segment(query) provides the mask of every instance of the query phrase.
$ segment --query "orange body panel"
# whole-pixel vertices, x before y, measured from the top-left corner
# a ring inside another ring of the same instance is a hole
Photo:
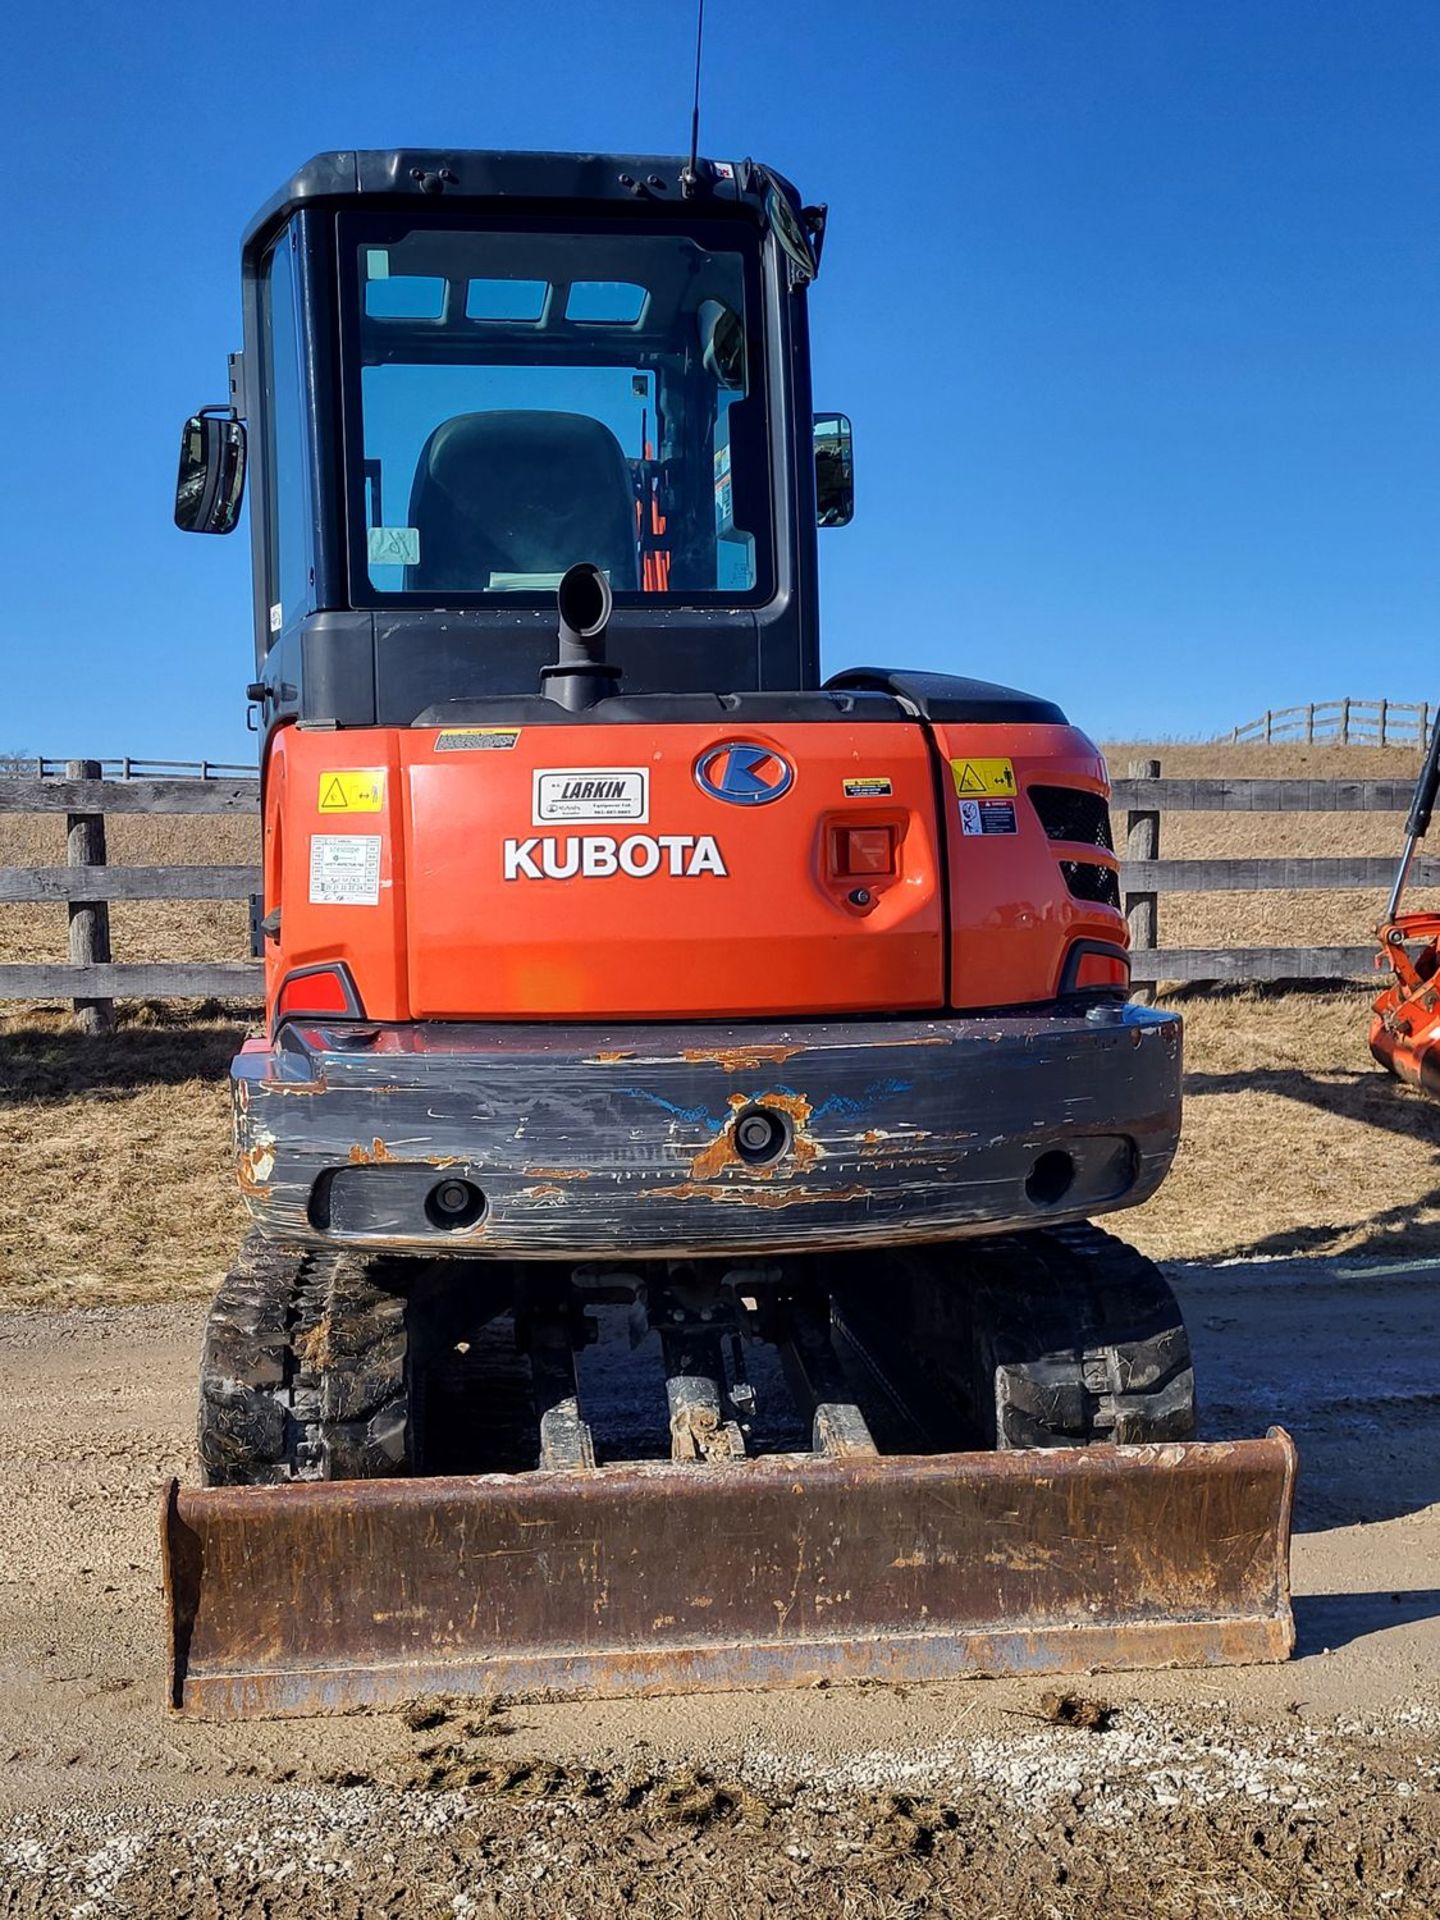
[[[947,786],[949,871],[952,907],[952,976],[955,1008],[1027,1005],[1054,997],[1059,988],[1064,961],[1073,941],[1090,940],[1121,946],[1128,944],[1124,915],[1102,904],[1074,898],[1060,875],[1059,858],[1078,857],[1114,868],[1115,858],[1098,848],[1048,840],[1024,796],[1030,785],[1065,785],[1108,797],[1105,761],[1087,737],[1076,729],[1051,725],[981,726],[947,725],[936,729],[948,762],[964,766],[1002,756],[1012,763],[1016,785],[1017,829],[1015,835],[960,832],[960,795],[953,772]]]
[[[1393,981],[1377,996],[1369,1039],[1373,1057],[1397,1076],[1433,1097],[1440,1097],[1440,941],[1440,916],[1431,912],[1402,915],[1380,928],[1381,952],[1377,957],[1377,967],[1388,963],[1393,969]],[[1407,946],[1419,946],[1413,957]]]
[[[266,908],[281,907],[279,938],[266,944],[271,1011],[282,979],[296,968],[343,961],[370,1020],[735,1018],[1021,1006],[1054,998],[1074,940],[1124,945],[1124,919],[1115,909],[1071,897],[1058,864],[1068,853],[1113,866],[1113,856],[1049,840],[1023,789],[1034,780],[1105,792],[1103,761],[1082,734],[1060,726],[939,727],[934,740],[912,722],[804,723],[740,732],[723,724],[595,725],[306,732],[287,726],[272,736],[266,769]],[[944,756],[1008,757],[1016,783],[1013,831],[963,832],[959,796]],[[794,775],[777,799],[738,805],[706,789],[701,777],[711,751],[736,742],[769,755],[766,778]],[[842,827],[891,829],[895,872],[839,872]]]

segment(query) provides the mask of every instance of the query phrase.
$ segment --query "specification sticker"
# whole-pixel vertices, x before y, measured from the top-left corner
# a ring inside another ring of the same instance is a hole
[[[379,902],[381,837],[377,835],[317,835],[310,837],[309,899],[312,903],[330,905],[362,904],[375,905]]]

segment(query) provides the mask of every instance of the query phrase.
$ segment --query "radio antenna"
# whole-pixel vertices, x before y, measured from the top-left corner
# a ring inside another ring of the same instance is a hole
[[[699,183],[698,164],[702,50],[705,0],[697,0],[694,82],[690,152],[688,164],[682,172],[680,179],[683,197],[693,197]]]

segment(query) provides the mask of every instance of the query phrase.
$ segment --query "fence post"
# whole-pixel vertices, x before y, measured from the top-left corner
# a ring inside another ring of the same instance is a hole
[[[75,966],[109,964],[111,958],[107,901],[69,901],[68,906],[69,923],[68,932],[69,960]],[[67,864],[71,867],[105,866],[107,860],[104,814],[71,814],[67,815]],[[114,1026],[114,1007],[111,999],[76,999],[72,1002],[76,1027],[83,1032],[97,1034],[109,1032]],[[99,761],[74,759],[66,765],[69,780],[98,779],[102,771]]]
[[[1382,698],[1378,703],[1379,711],[1378,717],[1379,725],[1379,743],[1382,747],[1388,745],[1387,730],[1389,703],[1387,699]]]
[[[1313,743],[1314,739],[1315,709],[1313,701],[1306,707],[1306,743]]]
[[[1153,891],[1126,893],[1125,906],[1131,950],[1154,950],[1158,945],[1157,893]],[[1157,810],[1132,810],[1127,813],[1126,859],[1130,861],[1159,859],[1160,833],[1160,816]],[[1159,760],[1137,760],[1128,764],[1129,779],[1159,779],[1161,770]],[[1132,999],[1143,1004],[1152,1004],[1155,996],[1153,984],[1144,983],[1132,989]]]

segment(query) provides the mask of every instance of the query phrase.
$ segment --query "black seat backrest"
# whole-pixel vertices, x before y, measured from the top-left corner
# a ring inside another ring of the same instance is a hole
[[[419,562],[406,570],[406,589],[485,591],[493,574],[556,575],[586,560],[606,571],[614,588],[633,591],[638,584],[635,494],[629,465],[615,435],[600,420],[567,412],[507,410],[459,415],[437,426],[421,451],[411,491],[408,523],[419,533]]]

